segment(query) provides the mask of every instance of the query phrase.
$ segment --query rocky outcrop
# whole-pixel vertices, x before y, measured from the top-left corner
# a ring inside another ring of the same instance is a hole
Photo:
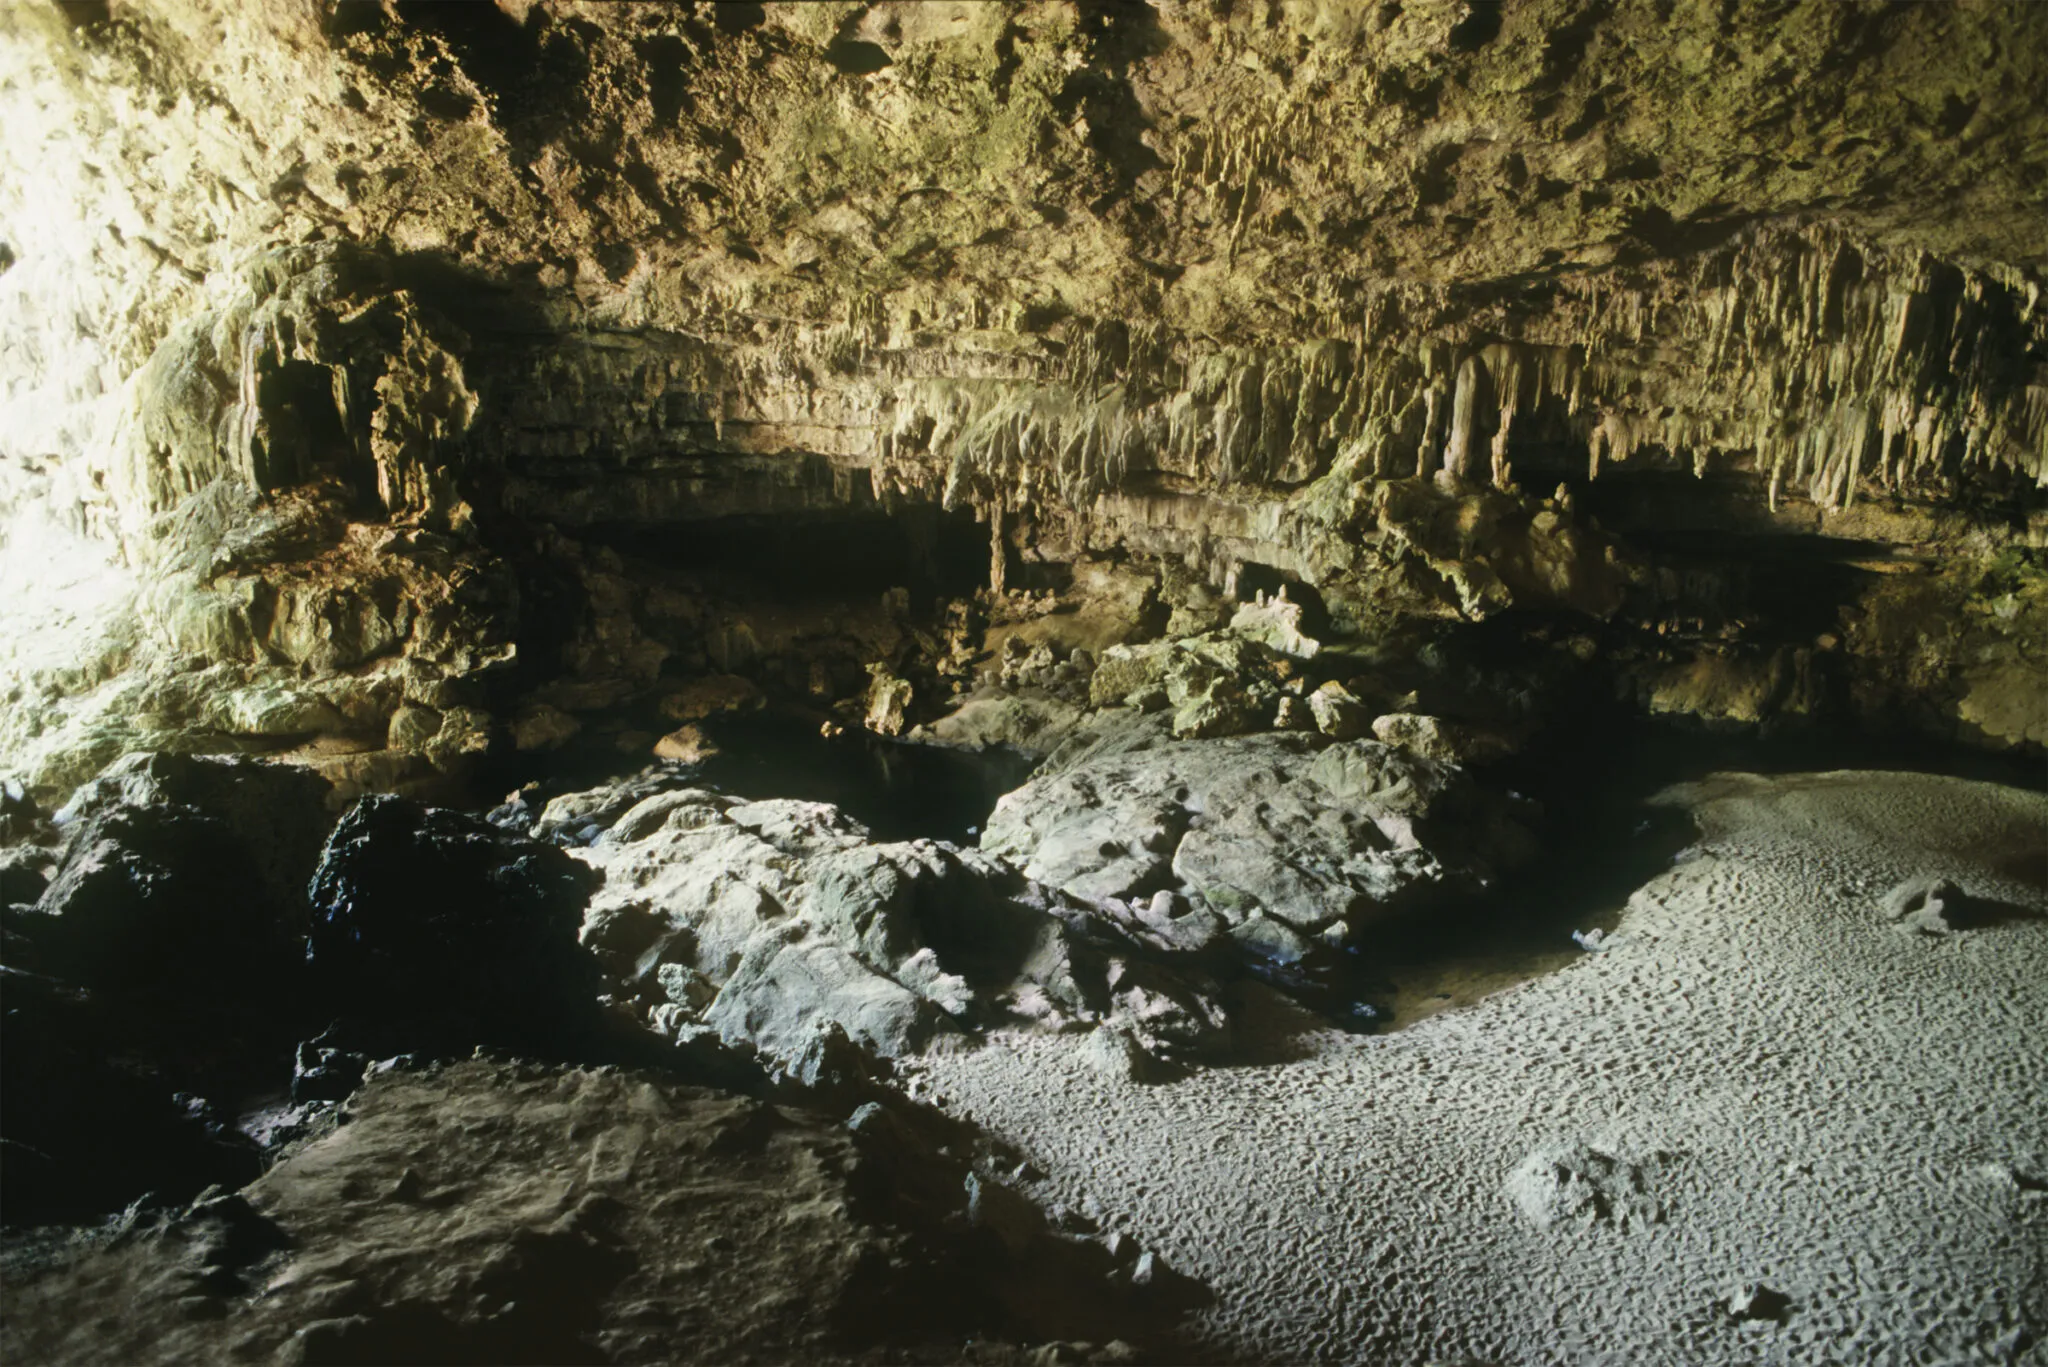
[[[434,1069],[384,1071],[353,1100],[349,1122],[318,1137],[238,1194],[210,1193],[190,1205],[128,1212],[111,1238],[9,1276],[9,1316],[0,1337],[10,1360],[180,1362],[238,1350],[305,1364],[391,1360],[532,1363],[771,1359],[834,1363],[901,1355],[995,1363],[1036,1361],[1019,1341],[1058,1361],[1128,1361],[1137,1351],[1117,1335],[1169,1348],[1171,1317],[1200,1291],[1133,1247],[1120,1259],[1098,1239],[1053,1231],[1028,1197],[990,1172],[1002,1152],[948,1153],[949,1132],[908,1106],[864,1108],[852,1121],[697,1088],[652,1074],[472,1060]],[[76,1320],[82,1298],[109,1311],[88,1334]],[[1149,1274],[1133,1284],[1132,1264],[1142,1257]]]
[[[460,812],[423,808],[402,798],[375,796],[360,801],[332,830],[308,890],[313,915],[305,944],[305,964],[334,1011],[386,1047],[444,1048],[478,1044],[560,1050],[592,1032],[595,1021],[596,976],[575,945],[575,930],[596,880],[556,847],[520,837]]]
[[[233,1107],[244,1095],[289,1081],[294,1040],[311,1025],[301,966],[307,919],[305,891],[328,821],[323,783],[299,770],[244,761],[135,755],[118,762],[77,794],[51,825],[19,832],[51,843],[12,845],[9,854],[31,854],[18,868],[49,876],[32,901],[0,909],[0,971],[7,997],[0,1140],[7,1153],[3,1206],[11,1223],[75,1220],[117,1209],[151,1190],[179,1199],[212,1182],[240,1185],[261,1171],[261,1148],[235,1127]]]
[[[584,922],[583,938],[605,967],[616,997],[659,1032],[686,1044],[710,1031],[729,1044],[755,1050],[780,1070],[801,1073],[839,1038],[883,1064],[917,1054],[943,1035],[1007,1024],[1057,1030],[1102,1026],[1138,1044],[1143,1058],[1174,1060],[1214,1050],[1227,1041],[1228,1019],[1194,963],[1166,969],[1119,928],[980,852],[929,840],[879,844],[832,806],[788,801],[744,802],[688,787],[647,797],[576,854],[605,878]],[[601,805],[573,797],[563,805]]]

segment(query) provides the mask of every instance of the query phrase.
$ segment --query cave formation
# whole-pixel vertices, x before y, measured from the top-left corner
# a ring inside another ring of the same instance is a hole
[[[0,1047],[0,1350],[9,1362],[2048,1362],[2048,111],[2048,6],[1819,0],[1093,0],[615,4],[559,0],[11,0],[0,7]]]

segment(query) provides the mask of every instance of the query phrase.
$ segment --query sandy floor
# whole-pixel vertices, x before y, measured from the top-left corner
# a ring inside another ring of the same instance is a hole
[[[1684,791],[1704,834],[1680,864],[1635,894],[1609,951],[1403,1031],[1363,1039],[1325,1031],[1271,1001],[1254,1025],[1265,1061],[1142,1087],[1094,1071],[1065,1039],[1006,1037],[975,1053],[929,1060],[927,1080],[943,1103],[1020,1145],[1047,1175],[1040,1198],[1077,1205],[1091,1195],[1141,1241],[1217,1293],[1201,1325],[1220,1356],[1271,1361],[1577,1363],[2048,1363],[2048,795],[1918,775],[1837,774],[1776,779],[1722,778]],[[1878,904],[1898,880],[1939,872],[2007,908],[1995,923],[1937,938],[1887,923]],[[1720,1302],[1756,1282],[1787,1299],[1777,1319],[1738,1319]]]

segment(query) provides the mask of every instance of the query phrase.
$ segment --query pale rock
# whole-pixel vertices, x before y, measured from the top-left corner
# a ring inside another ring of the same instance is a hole
[[[661,760],[691,765],[700,764],[718,753],[720,747],[708,737],[700,726],[689,723],[659,738],[653,746],[653,754]]]
[[[895,736],[902,734],[906,724],[906,715],[913,698],[913,688],[909,682],[897,676],[884,664],[869,664],[870,683],[865,700],[864,725],[878,735]]]
[[[1372,723],[1370,712],[1360,700],[1341,684],[1333,680],[1323,684],[1308,695],[1307,704],[1317,730],[1333,739],[1348,740],[1369,734]]]

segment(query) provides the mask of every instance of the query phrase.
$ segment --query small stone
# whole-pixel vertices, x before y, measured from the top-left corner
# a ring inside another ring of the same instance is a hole
[[[1881,909],[1887,919],[1897,921],[1930,909],[1938,913],[1948,904],[1962,896],[1962,889],[1950,879],[1937,875],[1918,875],[1895,886],[1885,897]]]
[[[1783,1323],[1792,1302],[1783,1294],[1758,1282],[1745,1285],[1720,1303],[1731,1318],[1740,1321]]]
[[[689,724],[663,736],[654,744],[653,751],[657,758],[677,763],[699,764],[719,753],[719,747],[707,737],[700,727],[694,724]]]

